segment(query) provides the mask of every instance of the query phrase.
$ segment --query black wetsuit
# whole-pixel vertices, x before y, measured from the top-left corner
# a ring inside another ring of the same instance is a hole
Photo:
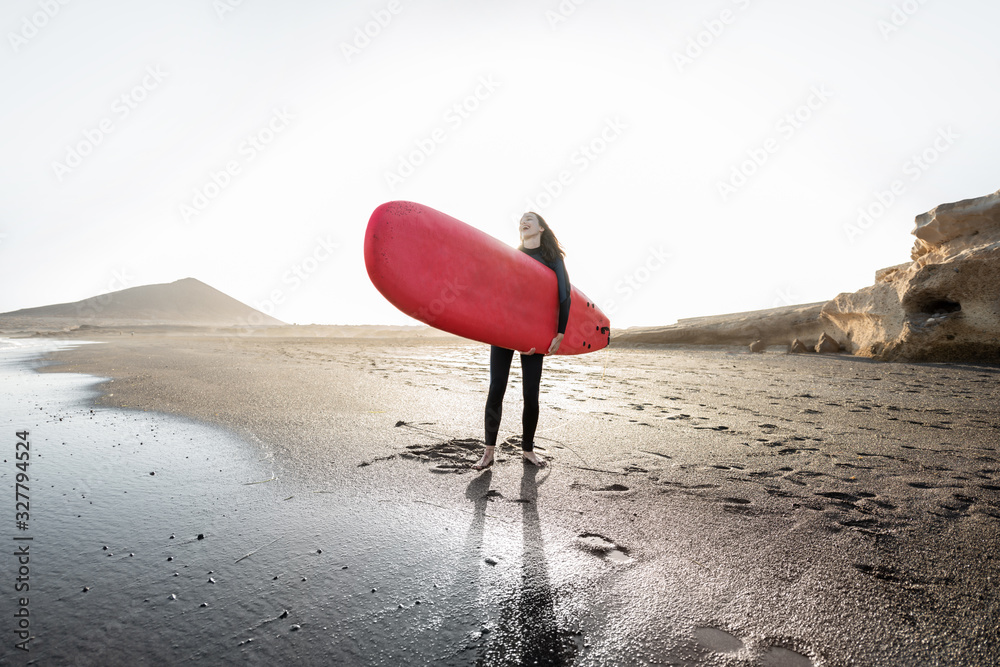
[[[514,351],[496,346],[491,346],[490,363],[490,384],[485,413],[486,446],[495,446],[501,418],[503,401]],[[544,352],[537,351],[531,355],[520,354],[522,373],[523,395],[524,404],[522,419],[523,424],[522,451],[533,451],[533,441],[539,414],[539,392]],[[554,263],[545,261],[541,253],[541,248],[527,249],[521,247],[521,251],[546,265],[556,273],[559,305],[558,332],[564,334],[569,316],[571,287],[563,260],[559,256]]]

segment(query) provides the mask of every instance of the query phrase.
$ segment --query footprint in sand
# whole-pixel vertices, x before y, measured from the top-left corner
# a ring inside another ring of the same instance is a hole
[[[737,653],[745,647],[744,643],[737,637],[729,633],[719,629],[711,627],[697,627],[694,631],[696,641],[702,646],[714,652],[726,654]]]
[[[580,545],[587,550],[597,554],[601,556],[605,559],[615,563],[627,563],[631,561],[631,557],[627,555],[627,550],[605,537],[598,534],[590,533],[585,533],[580,535],[577,539]]]
[[[629,487],[618,483],[615,483],[602,487],[595,489],[598,491],[624,492],[629,490]]]
[[[812,667],[812,661],[807,657],[797,652],[779,647],[773,647],[764,653],[760,661],[761,667]]]
[[[736,497],[727,497],[720,499],[723,504],[722,509],[727,512],[737,514],[745,514],[754,515],[762,513],[760,509],[752,506],[751,501],[747,499]]]
[[[703,647],[718,654],[736,654],[747,647],[742,640],[730,633],[714,627],[696,627],[694,631],[695,640]],[[812,667],[813,663],[808,657],[797,652],[780,647],[770,647],[765,650],[757,664],[763,667]]]

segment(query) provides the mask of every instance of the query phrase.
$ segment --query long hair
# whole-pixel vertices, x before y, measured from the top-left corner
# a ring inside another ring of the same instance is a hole
[[[557,259],[566,255],[565,251],[561,246],[557,238],[542,216],[532,211],[529,211],[537,218],[541,232],[540,247],[543,258],[548,262],[553,262]],[[523,241],[519,248],[523,248]]]

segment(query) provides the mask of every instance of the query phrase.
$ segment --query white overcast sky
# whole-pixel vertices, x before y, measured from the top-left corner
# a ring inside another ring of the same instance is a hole
[[[125,287],[194,277],[290,323],[415,324],[376,292],[363,266],[363,235],[371,211],[382,202],[403,198],[439,209],[517,246],[516,219],[531,206],[545,216],[567,251],[566,264],[573,283],[608,311],[614,327],[667,324],[681,318],[824,300],[872,284],[875,270],[908,260],[914,216],[944,202],[984,195],[999,189],[1000,4],[992,0],[719,0],[708,2],[617,0],[413,0],[342,2],[255,0],[62,0],[6,0],[0,20],[0,312],[79,299]],[[858,224],[859,207],[872,215]]]

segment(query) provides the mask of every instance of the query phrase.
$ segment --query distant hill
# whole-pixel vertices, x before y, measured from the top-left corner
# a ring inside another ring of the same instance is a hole
[[[148,285],[130,288],[74,302],[24,309],[0,314],[0,328],[12,329],[85,326],[141,326],[146,325],[213,326],[284,325],[284,323],[253,308],[196,279],[187,278],[170,283]]]

